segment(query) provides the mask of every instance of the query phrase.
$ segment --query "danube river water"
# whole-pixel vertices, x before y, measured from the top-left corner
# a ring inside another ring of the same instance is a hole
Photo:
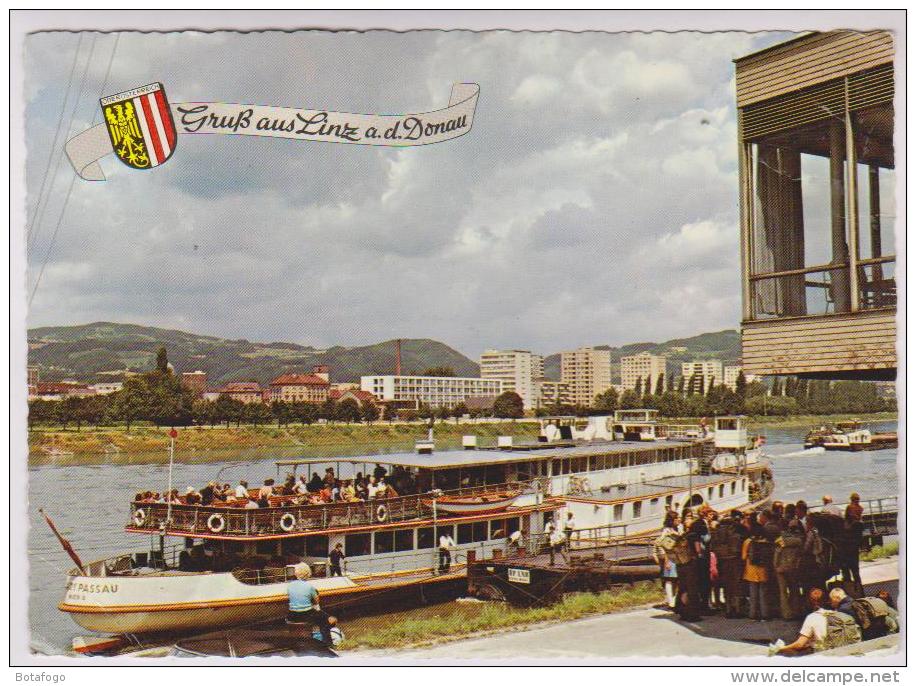
[[[32,649],[45,654],[60,654],[68,651],[73,637],[82,630],[55,607],[62,597],[66,571],[73,566],[37,510],[44,507],[85,562],[148,547],[146,537],[123,533],[131,496],[138,490],[166,490],[167,466],[158,455],[88,456],[86,459],[62,458],[68,464],[47,464],[29,469],[29,529],[27,538],[30,594],[29,609]],[[776,486],[776,499],[815,502],[828,493],[839,503],[846,501],[851,490],[858,491],[864,499],[894,496],[898,491],[897,450],[856,453],[804,451],[801,445],[805,429],[770,429],[759,431],[767,436],[766,452],[771,456]],[[225,458],[210,453],[185,459],[180,453],[175,457],[174,484],[180,490],[191,484],[199,488],[210,480],[235,483],[243,477],[253,484],[278,474],[273,460],[304,455],[302,447],[279,450],[226,452]],[[895,422],[875,425],[874,430],[896,430]],[[408,611],[400,616],[421,616],[423,608]]]

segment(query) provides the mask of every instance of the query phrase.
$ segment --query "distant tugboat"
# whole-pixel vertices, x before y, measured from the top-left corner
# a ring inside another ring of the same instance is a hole
[[[898,444],[897,432],[873,433],[862,425],[860,420],[850,420],[837,423],[835,427],[822,427],[810,431],[806,436],[804,444],[805,449],[820,447],[830,451],[863,451],[896,448]]]

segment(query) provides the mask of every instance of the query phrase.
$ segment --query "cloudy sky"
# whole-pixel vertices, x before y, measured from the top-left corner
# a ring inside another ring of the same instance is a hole
[[[740,308],[733,58],[786,39],[788,34],[610,34],[422,32],[300,33],[134,34],[35,34],[27,39],[26,80],[29,210],[29,293],[45,266],[29,312],[29,326],[76,324],[104,320],[171,327],[231,338],[292,341],[318,346],[367,344],[399,336],[436,338],[474,356],[487,347],[520,347],[547,353],[577,346],[665,339],[738,326]],[[107,182],[74,181],[64,214],[60,213],[74,174],[52,145],[62,109],[71,136],[99,120],[98,97],[154,81],[162,81],[171,101],[241,102],[360,112],[420,112],[445,106],[453,82],[477,82],[481,92],[472,132],[456,140],[424,147],[397,149],[227,136],[180,136],[174,158],[153,171],[132,171],[110,156],[102,162]],[[47,197],[35,219],[42,183]]]

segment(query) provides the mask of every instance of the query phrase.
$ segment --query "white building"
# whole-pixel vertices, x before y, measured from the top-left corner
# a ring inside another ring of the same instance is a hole
[[[90,388],[94,389],[97,395],[106,395],[120,391],[123,387],[123,382],[118,381],[116,382],[102,382],[91,385]]]
[[[654,392],[659,376],[666,374],[666,356],[650,354],[647,350],[636,355],[621,357],[621,384],[624,390],[634,390],[640,379],[643,392]],[[646,385],[647,376],[651,380],[647,389]]]
[[[717,359],[708,359],[682,363],[682,375],[685,380],[685,390],[689,392],[708,391],[710,384],[718,385],[724,383],[724,371],[722,361]]]
[[[361,376],[361,389],[371,393],[382,402],[395,401],[408,401],[425,404],[434,407],[451,407],[472,397],[497,396],[504,391],[502,380],[464,377],[445,377],[381,375],[381,376]]]
[[[568,386],[564,382],[546,379],[538,379],[534,382],[536,397],[537,398],[535,407],[548,407],[556,405],[563,405],[571,403],[568,390]]]
[[[742,370],[741,365],[735,365],[731,366],[725,366],[723,374],[724,384],[730,389],[734,391],[736,388],[737,379]],[[746,383],[750,383],[758,378],[756,375],[750,374],[745,374],[745,379]]]
[[[611,371],[610,352],[589,347],[585,347],[572,351],[561,352],[561,382],[566,383],[571,403],[589,406],[594,405],[595,397],[611,387]]]
[[[512,391],[518,394],[522,399],[525,409],[532,409],[538,405],[538,395],[537,380],[543,378],[544,368],[544,361],[543,356],[522,350],[487,350],[480,356],[480,375],[482,379],[498,379],[502,382],[503,391]]]

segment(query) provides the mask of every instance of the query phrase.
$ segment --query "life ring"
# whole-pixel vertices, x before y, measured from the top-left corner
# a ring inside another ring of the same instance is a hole
[[[297,521],[295,517],[291,512],[287,512],[280,518],[279,525],[282,530],[286,532],[292,531],[295,528]]]
[[[147,516],[143,509],[137,509],[133,516],[133,521],[136,526],[142,526],[146,521]]]
[[[218,513],[214,513],[207,519],[207,526],[210,531],[214,533],[219,533],[223,531],[226,525],[225,517]]]
[[[387,507],[384,505],[379,505],[376,511],[376,517],[378,522],[383,522],[387,520],[388,514]]]

